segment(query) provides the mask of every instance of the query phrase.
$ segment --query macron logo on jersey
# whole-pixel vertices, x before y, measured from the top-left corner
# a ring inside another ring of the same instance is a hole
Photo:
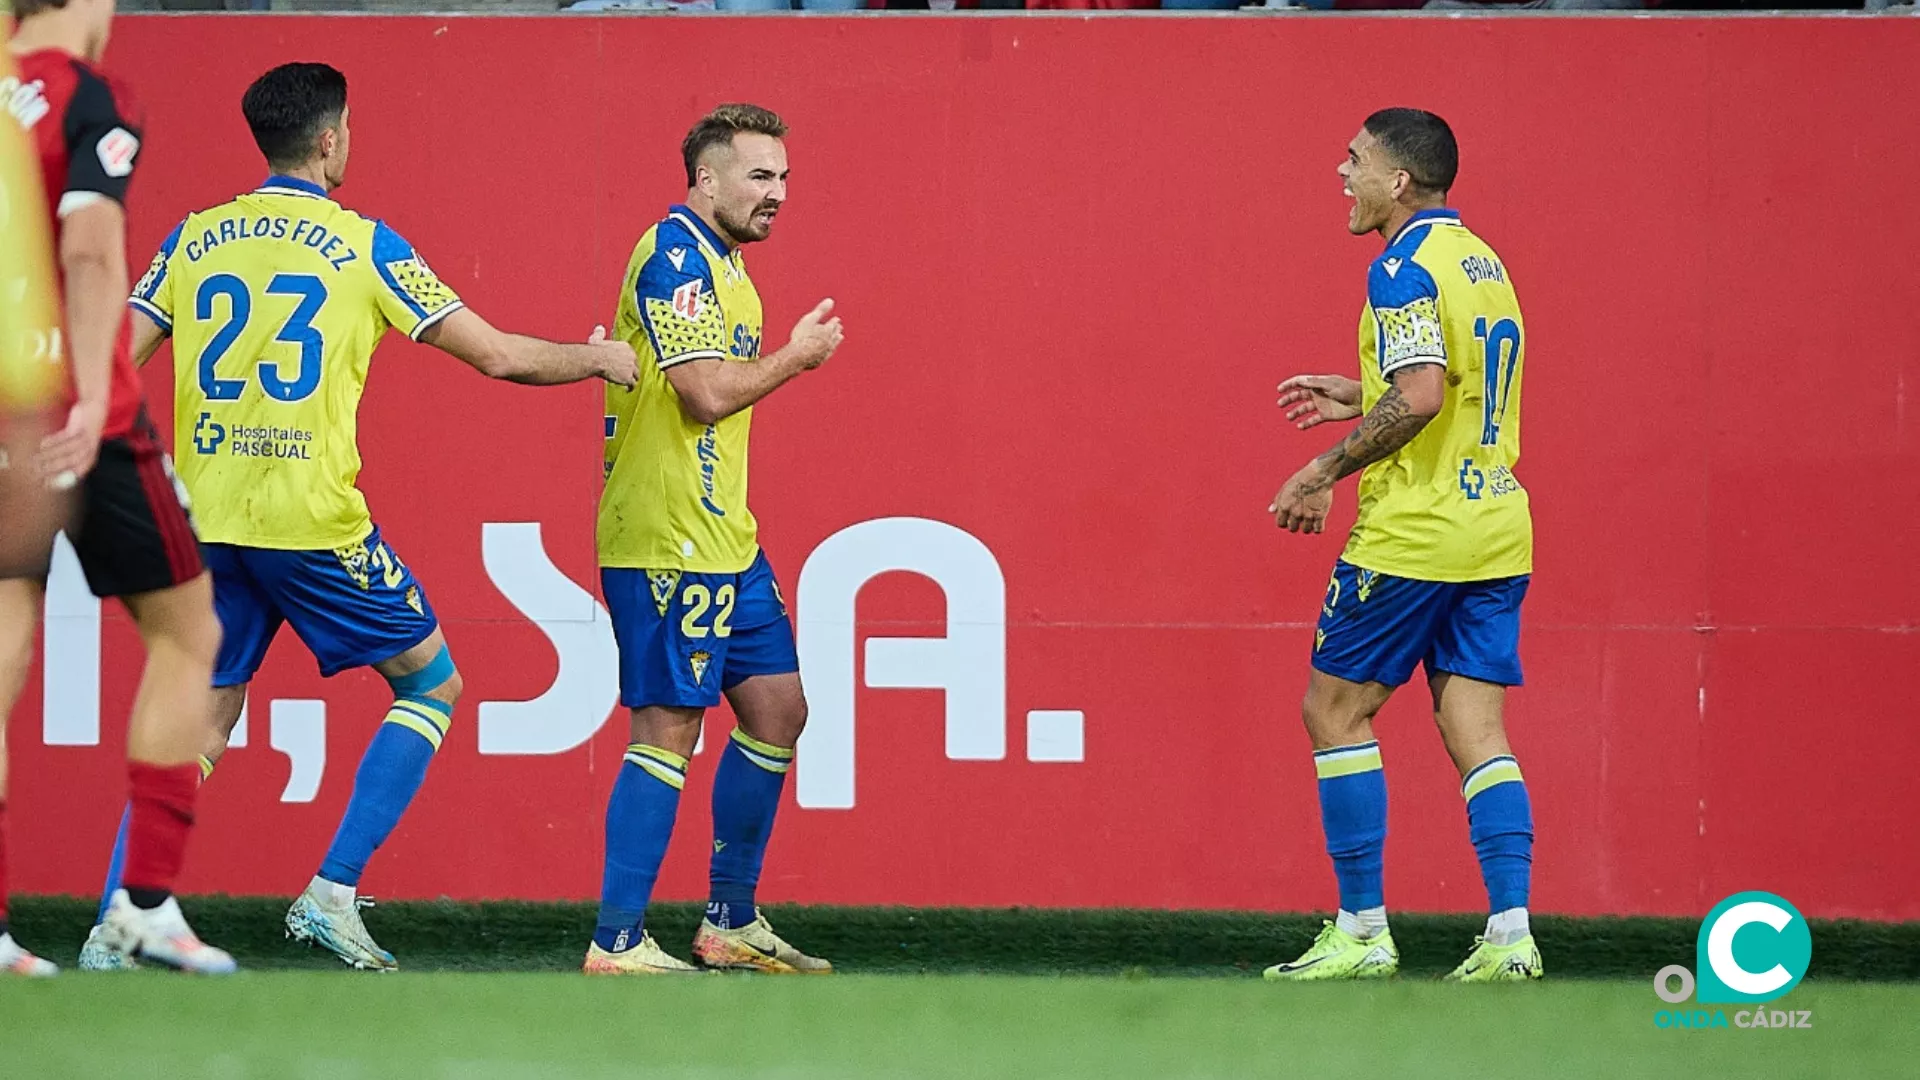
[[[1396,277],[1398,269],[1402,266],[1402,260],[1398,258],[1391,258],[1384,261],[1383,267],[1390,277]]]
[[[676,271],[683,271],[684,264],[687,252],[685,248],[675,248],[668,251],[668,259]]]
[[[116,179],[128,177],[133,170],[135,158],[140,148],[139,139],[124,128],[116,127],[100,139],[96,146],[96,153],[104,171],[108,176]]]
[[[672,294],[672,307],[675,313],[685,320],[698,322],[704,308],[703,296],[704,282],[697,279],[677,287]]]

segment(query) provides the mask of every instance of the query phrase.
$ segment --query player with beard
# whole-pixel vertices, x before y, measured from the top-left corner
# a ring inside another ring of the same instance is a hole
[[[828,299],[800,319],[783,349],[761,356],[762,308],[741,256],[744,245],[766,239],[787,195],[786,125],[774,113],[754,105],[723,105],[695,124],[682,145],[689,197],[640,238],[624,278],[615,332],[641,357],[639,384],[607,389],[605,478],[596,535],[602,584],[620,653],[621,703],[630,709],[630,743],[609,801],[602,906],[583,969],[590,974],[648,974],[699,970],[665,952],[644,929],[643,918],[672,830],[686,773],[706,711],[726,695],[738,719],[714,780],[711,893],[692,953],[701,966],[785,973],[827,973],[832,965],[798,951],[777,936],[755,905],[763,854],[807,713],[792,626],[747,504],[748,435],[754,403],[831,357],[843,335]]]

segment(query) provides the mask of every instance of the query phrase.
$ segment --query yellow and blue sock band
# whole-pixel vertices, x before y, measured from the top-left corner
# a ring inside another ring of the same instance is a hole
[[[200,770],[202,783],[209,779],[215,767],[215,761],[208,756],[203,754],[197,757],[197,761]]]
[[[1497,785],[1513,782],[1523,782],[1522,774],[1515,758],[1511,755],[1500,755],[1489,759],[1468,772],[1462,782],[1462,793],[1465,800],[1471,802],[1480,794]]]
[[[783,748],[755,739],[736,726],[731,736],[732,740],[749,762],[771,773],[782,774],[788,772],[793,763],[795,751],[791,748]]]
[[[452,705],[440,700],[422,695],[401,695],[391,706],[385,718],[385,723],[392,723],[414,731],[426,739],[437,752],[451,724]]]
[[[627,763],[637,766],[677,791],[684,787],[688,762],[687,758],[667,750],[641,743],[629,744],[623,760]]]
[[[1517,762],[1511,755],[1498,755],[1469,770],[1462,784],[1472,842],[1475,848],[1489,900],[1489,912],[1496,913],[1527,906],[1530,893],[1531,856],[1533,827],[1529,795]]]
[[[1317,777],[1322,780],[1380,770],[1383,766],[1378,741],[1370,741],[1365,743],[1331,748],[1315,751],[1314,756]]]

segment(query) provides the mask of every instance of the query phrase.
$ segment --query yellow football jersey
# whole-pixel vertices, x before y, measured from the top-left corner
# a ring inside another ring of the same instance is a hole
[[[0,412],[37,410],[52,405],[65,382],[52,240],[40,166],[32,139],[16,122],[0,123]],[[12,55],[0,47],[0,87],[17,86]],[[6,43],[9,28],[0,24],[0,46]],[[0,468],[6,465],[4,450],[0,450]]]
[[[1445,365],[1447,388],[1441,412],[1402,450],[1364,470],[1360,484],[1359,516],[1343,558],[1355,566],[1399,577],[1446,582],[1477,581],[1531,573],[1532,531],[1528,494],[1513,472],[1520,454],[1520,403],[1524,362],[1524,328],[1513,285],[1499,257],[1448,209],[1415,214],[1371,266],[1358,336],[1364,409],[1371,410],[1390,385],[1393,372],[1422,362]]]
[[[334,203],[317,184],[275,176],[259,189],[186,218],[166,239],[129,302],[174,337],[176,458],[203,541],[281,550],[322,550],[358,543],[372,530],[365,498],[358,490],[357,411],[374,349],[390,325],[416,339],[462,304],[394,230]]]
[[[762,305],[741,257],[692,211],[680,205],[642,236],[632,255],[619,300],[615,334],[632,345],[639,359],[640,379],[632,390],[609,384],[606,392],[604,485],[597,524],[598,563],[603,567],[735,574],[747,570],[758,552],[756,520],[747,506],[748,453],[751,407],[711,425],[687,419],[665,370],[695,360],[752,361],[760,356]]]

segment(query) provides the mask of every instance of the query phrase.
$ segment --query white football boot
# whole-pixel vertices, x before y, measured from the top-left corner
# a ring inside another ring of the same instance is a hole
[[[134,906],[125,888],[113,893],[106,918],[100,926],[101,943],[108,949],[135,960],[193,974],[219,975],[232,974],[238,967],[229,954],[202,942],[187,923],[175,897],[169,896],[164,903],[148,911]]]

